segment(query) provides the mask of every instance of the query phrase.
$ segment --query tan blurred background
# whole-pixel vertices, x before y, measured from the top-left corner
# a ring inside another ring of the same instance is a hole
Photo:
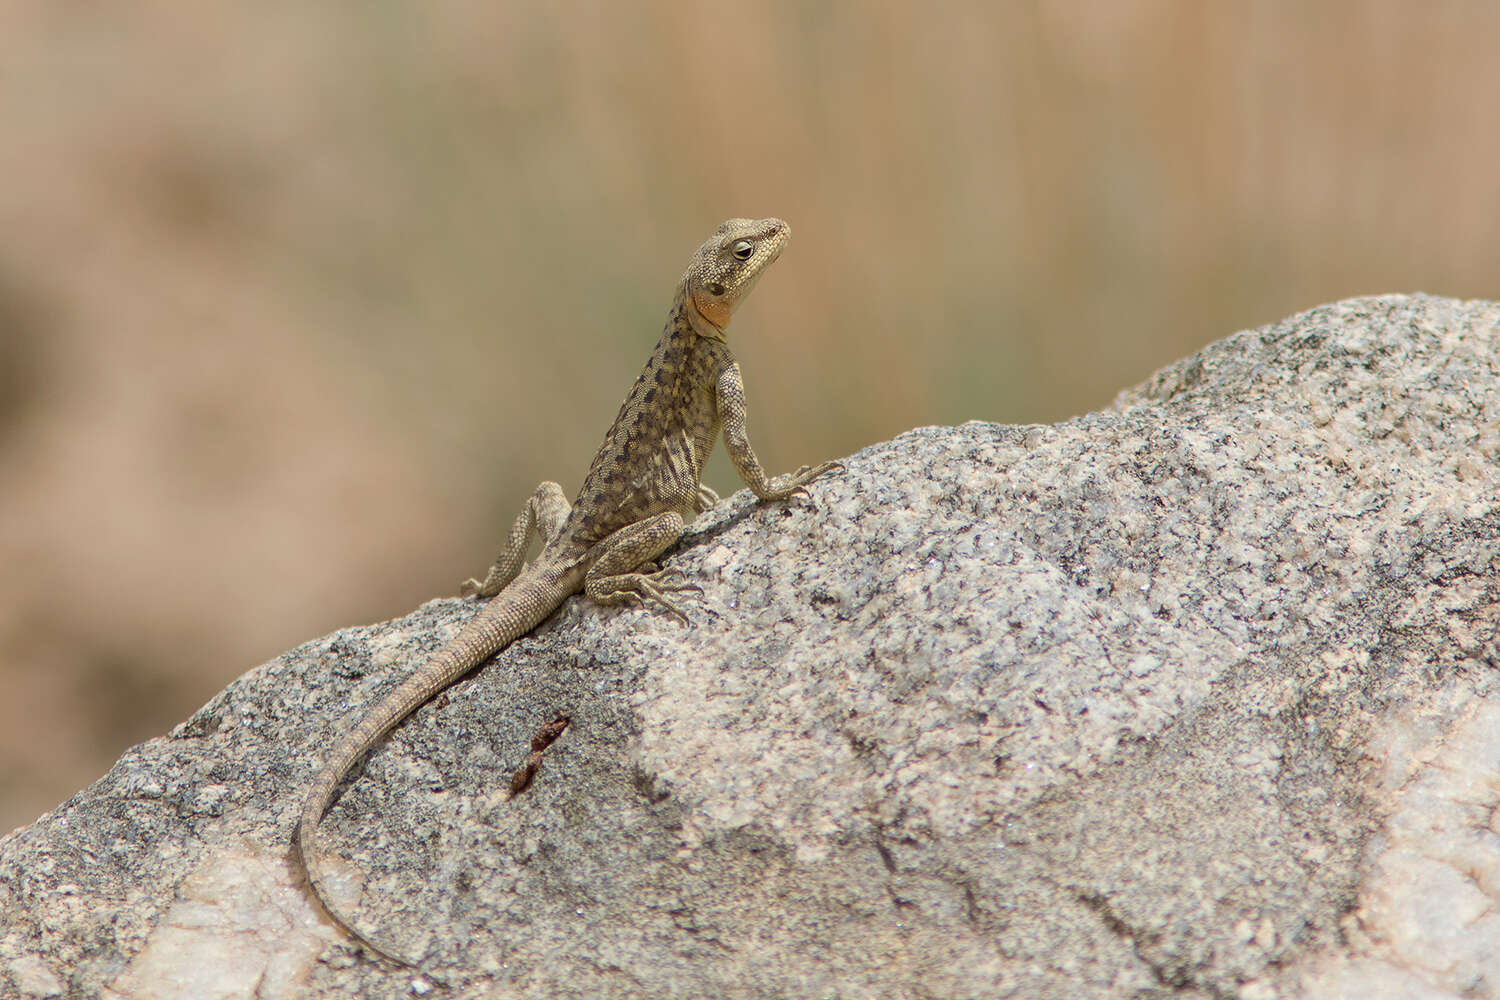
[[[727,215],[781,215],[793,224],[793,243],[736,323],[758,451],[773,471],[843,454],[916,425],[966,421],[1048,422],[1106,404],[1115,391],[1216,338],[1340,297],[1393,290],[1494,298],[1500,244],[1500,3],[1313,3],[627,4],[78,2],[0,0],[0,684],[0,831],[29,820],[100,774],[127,745],[165,731],[244,669],[334,628],[398,615],[485,567],[517,507],[542,477],[573,488],[658,332],[674,283],[693,248]],[[720,457],[708,480],[722,491],[739,485]]]

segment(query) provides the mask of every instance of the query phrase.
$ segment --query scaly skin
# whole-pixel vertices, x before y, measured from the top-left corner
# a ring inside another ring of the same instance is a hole
[[[296,830],[296,842],[314,894],[338,925],[375,953],[400,964],[413,964],[373,944],[330,904],[323,891],[324,861],[315,841],[317,828],[345,774],[390,730],[428,699],[541,623],[569,596],[582,590],[599,605],[650,604],[688,621],[670,594],[701,589],[683,582],[676,570],[642,571],[680,536],[685,524],[718,499],[700,480],[703,467],[720,433],[738,474],[761,501],[805,494],[805,484],[842,466],[830,461],[769,481],[748,441],[743,384],[725,333],[734,310],[786,245],[790,229],[779,219],[731,219],[698,249],[678,286],[664,333],[613,422],[571,507],[556,482],[542,482],[512,526],[507,545],[483,580],[465,583],[464,595],[492,599],[462,631],[363,716],[330,752],[307,793]],[[535,563],[523,564],[533,531],[543,544]]]

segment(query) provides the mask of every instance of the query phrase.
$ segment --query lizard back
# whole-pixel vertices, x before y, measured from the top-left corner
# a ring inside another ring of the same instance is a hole
[[[620,528],[671,509],[689,519],[697,512],[700,478],[720,426],[714,390],[720,373],[735,361],[727,343],[702,338],[692,327],[685,280],[679,287],[664,333],[623,403],[587,473],[563,533],[587,548]]]

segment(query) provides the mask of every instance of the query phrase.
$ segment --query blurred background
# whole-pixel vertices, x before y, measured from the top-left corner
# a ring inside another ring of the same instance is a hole
[[[1217,338],[1349,295],[1418,290],[1463,297],[1500,296],[1500,4],[1371,2],[693,3],[334,2],[291,4],[0,0],[0,685],[0,831],[30,820],[100,774],[126,746],[169,729],[246,668],[338,627],[397,616],[487,567],[515,511],[543,477],[573,489],[657,335],[688,255],[727,215],[782,216],[794,239],[732,328],[749,390],[752,440],[771,471],[845,454],[915,426],[966,421],[1051,422],[1107,404],[1116,391]],[[723,492],[740,485],[720,454],[707,480]]]

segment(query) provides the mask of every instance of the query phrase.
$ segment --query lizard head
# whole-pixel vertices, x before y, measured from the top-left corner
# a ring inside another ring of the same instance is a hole
[[[720,225],[713,236],[700,247],[693,257],[684,276],[687,298],[697,317],[693,317],[693,327],[701,335],[718,340],[724,340],[723,331],[729,324],[733,310],[749,293],[765,269],[778,258],[789,237],[789,226],[780,219],[769,218],[760,220],[731,219]]]

